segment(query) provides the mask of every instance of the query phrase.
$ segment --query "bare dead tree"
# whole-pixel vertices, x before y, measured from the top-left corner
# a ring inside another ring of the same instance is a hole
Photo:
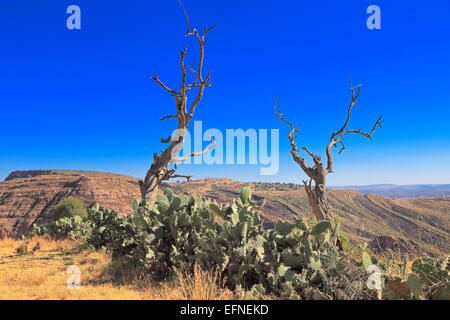
[[[139,182],[142,199],[149,203],[155,203],[157,194],[161,182],[173,178],[185,178],[189,181],[191,176],[175,174],[177,167],[177,163],[182,162],[191,157],[203,155],[216,146],[214,142],[210,137],[211,143],[205,150],[198,152],[193,152],[183,157],[177,157],[184,144],[184,138],[189,124],[193,117],[196,108],[202,99],[205,88],[209,88],[214,84],[210,82],[211,68],[203,78],[204,47],[207,41],[207,35],[215,26],[208,28],[206,27],[201,35],[196,29],[190,30],[189,19],[187,14],[181,2],[179,1],[185,15],[187,22],[187,26],[186,37],[193,37],[197,40],[199,48],[199,60],[197,68],[194,70],[194,63],[190,66],[185,66],[185,59],[187,52],[187,47],[182,51],[180,51],[181,82],[180,89],[177,91],[166,86],[156,75],[151,78],[168,93],[175,98],[176,115],[169,115],[162,118],[160,120],[176,119],[178,123],[176,134],[165,138],[161,138],[161,143],[170,145],[165,150],[161,150],[161,154],[154,153],[153,158],[153,162],[144,179]],[[187,103],[189,90],[197,90],[195,97],[188,110]],[[192,83],[187,84],[187,75],[188,69],[193,75],[194,79]],[[173,163],[173,169],[169,168]]]
[[[312,210],[317,220],[325,220],[330,221],[334,226],[334,215],[332,211],[327,198],[326,183],[326,176],[333,171],[333,163],[332,148],[339,144],[341,148],[338,153],[339,155],[345,148],[342,138],[350,133],[354,133],[362,135],[372,140],[372,135],[377,127],[382,127],[383,120],[382,119],[383,115],[380,116],[369,133],[361,130],[348,130],[347,127],[350,119],[353,106],[357,104],[357,100],[360,93],[360,85],[352,87],[352,82],[350,77],[350,87],[352,94],[352,99],[348,108],[348,112],[346,120],[344,124],[337,132],[333,132],[326,148],[327,164],[325,169],[320,156],[311,153],[306,147],[301,147],[313,160],[314,166],[310,167],[305,160],[300,155],[295,140],[300,126],[295,127],[285,119],[283,114],[279,110],[278,100],[276,98],[274,105],[276,117],[289,126],[291,130],[288,135],[291,146],[291,154],[294,160],[300,167],[305,174],[309,177],[309,181],[303,180],[304,187]],[[314,180],[314,185],[311,184]]]

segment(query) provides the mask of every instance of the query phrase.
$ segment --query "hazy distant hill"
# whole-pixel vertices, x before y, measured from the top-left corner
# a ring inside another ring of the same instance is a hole
[[[450,184],[429,184],[407,185],[380,184],[378,185],[356,186],[345,186],[329,187],[336,190],[351,190],[367,194],[375,194],[388,197],[411,199],[418,198],[431,198],[448,199],[450,196]]]
[[[133,177],[108,173],[81,171],[47,170],[34,170],[32,171],[17,171],[10,174],[6,181],[0,183],[0,237],[7,235],[16,237],[29,231],[33,223],[40,224],[50,221],[54,206],[61,200],[70,195],[80,198],[87,207],[96,203],[123,213],[130,212],[130,200],[139,198],[140,194],[137,184],[138,179]],[[418,244],[428,252],[450,252],[450,201],[442,199],[421,198],[412,200],[388,198],[373,194],[364,194],[349,190],[330,190],[329,199],[334,210],[343,220],[343,229],[354,240],[370,241],[381,235],[395,236]],[[311,217],[310,208],[303,187],[295,184],[263,183],[243,183],[225,179],[207,179],[193,181],[189,183],[184,182],[164,184],[163,188],[171,188],[178,194],[185,192],[203,195],[219,202],[227,202],[238,196],[242,187],[251,186],[254,200],[260,203],[265,202],[262,212],[263,223],[269,227],[281,219],[289,220],[295,217]]]

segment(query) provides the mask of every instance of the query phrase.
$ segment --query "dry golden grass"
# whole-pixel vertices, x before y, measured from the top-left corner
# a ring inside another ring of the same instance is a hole
[[[217,285],[218,274],[213,272],[205,272],[196,266],[194,275],[186,276],[181,272],[177,271],[177,279],[173,283],[158,285],[150,283],[135,285],[114,285],[109,270],[111,261],[110,256],[105,253],[91,250],[79,250],[79,244],[73,240],[53,241],[45,237],[35,237],[27,244],[30,251],[39,241],[41,249],[31,254],[17,254],[16,249],[25,242],[9,239],[0,240],[0,300],[9,300],[13,299],[26,300],[32,299],[69,300],[75,299],[92,300],[98,299],[119,300],[152,300],[156,299],[169,300],[234,299],[232,292]],[[79,266],[81,273],[81,285],[79,289],[70,289],[65,285],[70,274],[65,273],[69,265]]]
[[[194,275],[185,275],[180,271],[176,270],[178,285],[181,295],[185,299],[215,300],[232,299],[232,293],[224,288],[224,281],[220,281],[220,276],[218,271],[214,272],[208,272],[204,271],[197,265],[194,266]],[[220,286],[216,284],[220,282]]]

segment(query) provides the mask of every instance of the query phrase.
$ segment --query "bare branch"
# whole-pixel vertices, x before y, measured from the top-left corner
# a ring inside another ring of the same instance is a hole
[[[321,161],[321,157],[314,154],[309,151],[306,147],[302,147],[303,150],[308,153],[313,160],[315,165],[317,166],[321,166],[322,165]]]
[[[341,142],[342,147],[338,153],[339,156],[340,154],[345,148],[345,146],[343,142],[339,140],[340,144]],[[336,148],[336,145],[335,146]]]
[[[191,105],[190,110],[189,108],[189,113],[186,118],[186,122],[189,123],[193,116],[195,110],[203,95],[204,89],[206,87],[205,83],[201,83],[198,87],[198,91],[197,96],[194,101]]]
[[[312,179],[310,179],[308,184],[308,181],[304,180],[302,180],[303,183],[306,188],[309,188],[307,187],[311,188],[312,183]]]
[[[186,123],[189,123],[193,116],[195,110],[199,102],[201,101],[205,87],[210,87],[214,84],[209,84],[210,78],[210,70],[209,70],[205,79],[203,81],[202,72],[204,57],[204,51],[205,37],[207,33],[215,27],[215,25],[210,28],[206,28],[201,38],[196,29],[194,29],[192,33],[197,39],[199,46],[199,61],[196,75],[199,82],[198,90],[197,95],[195,99],[191,105],[189,111],[189,113],[186,118]]]
[[[350,79],[350,88],[352,92],[352,100],[349,106],[348,111],[347,118],[344,124],[339,131],[333,132],[331,136],[330,141],[326,149],[327,161],[327,168],[324,173],[327,174],[332,172],[333,168],[333,160],[331,152],[331,147],[336,147],[339,142],[343,146],[338,153],[339,154],[345,149],[345,145],[341,140],[344,136],[350,133],[354,133],[362,135],[372,140],[372,136],[374,132],[377,127],[382,127],[383,119],[382,121],[383,115],[380,116],[374,125],[370,133],[365,132],[360,129],[358,130],[345,130],[350,120],[352,107],[357,103],[357,99],[360,94],[360,89],[361,85],[356,86],[352,87],[351,76]]]
[[[382,128],[382,125],[380,124],[384,123],[384,120],[382,120],[383,116],[384,115],[381,115],[376,122],[373,127],[370,134],[370,138],[372,136],[376,128],[378,127]]]
[[[179,3],[182,8],[186,18],[187,22],[187,30],[185,36],[189,35],[190,27],[189,22],[189,18],[183,5],[181,2],[181,0],[178,0]]]
[[[168,143],[172,142],[171,137],[170,135],[168,138],[164,139],[165,138],[160,138],[160,142],[164,144],[168,144]]]
[[[348,130],[340,134],[336,139],[336,143],[342,141],[340,141],[342,137],[349,133],[355,133],[360,134],[372,140],[372,136],[376,128],[378,127],[382,128],[382,126],[381,124],[385,121],[383,120],[382,119],[383,115],[381,115],[376,122],[373,127],[370,133],[365,132],[360,129],[358,130]]]
[[[186,85],[185,87],[186,79],[186,69],[184,64],[184,60],[186,55],[188,44],[185,49],[182,51],[180,51],[180,61],[182,76],[180,89],[180,93],[181,95],[185,95],[186,91]]]
[[[190,183],[190,181],[193,176],[186,175],[182,175],[176,174],[178,175],[171,175],[170,179],[171,177],[171,179],[174,178],[186,178],[188,183],[189,181]]]
[[[274,100],[274,108],[276,117],[290,126],[291,130],[293,133],[297,132],[300,127],[300,125],[298,125],[298,127],[294,129],[293,124],[289,122],[284,119],[284,114],[280,113],[278,101],[279,98],[273,98]]]
[[[351,115],[351,111],[353,106],[357,104],[357,100],[360,94],[360,89],[361,85],[358,85],[354,87],[352,87],[352,81],[350,76],[350,89],[352,92],[352,100],[350,104],[348,109],[348,113],[347,118],[344,124],[339,131],[335,132],[332,133],[330,140],[334,139],[334,137],[335,137],[344,131],[349,122]],[[355,89],[357,89],[356,96],[355,93]]]
[[[177,92],[174,90],[169,88],[163,83],[158,79],[157,75],[155,75],[152,77],[152,81],[153,80],[156,82],[167,91],[173,95],[177,95]]]
[[[176,120],[177,116],[169,115],[170,116],[166,116],[160,119],[160,121],[166,120],[169,119],[174,119],[175,118]]]
[[[204,154],[215,147],[216,145],[213,139],[209,136],[209,138],[211,142],[211,144],[201,152],[193,152],[183,157],[173,158],[172,159],[173,162],[182,162],[186,160],[191,157],[203,155]]]
[[[173,168],[172,170],[168,170],[161,178],[161,181],[169,180],[173,175],[175,172],[175,171]]]
[[[297,136],[297,132],[301,126],[299,124],[296,129],[291,123],[284,119],[284,114],[280,113],[279,109],[278,100],[277,98],[274,98],[274,104],[275,114],[277,118],[278,118],[283,122],[287,124],[291,129],[288,135],[289,140],[291,145],[291,150],[290,152],[294,160],[309,177],[313,176],[313,171],[307,164],[304,158],[301,157],[297,148],[297,144],[295,143],[295,139]]]
[[[194,63],[190,66],[188,66],[188,68],[194,75],[194,79],[193,83],[187,86],[186,87],[186,92],[190,90],[191,88],[195,87],[199,87],[200,85],[201,84],[197,84],[197,72],[193,69]]]

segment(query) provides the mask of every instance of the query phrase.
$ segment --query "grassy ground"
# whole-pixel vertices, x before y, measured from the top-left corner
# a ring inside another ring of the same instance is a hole
[[[185,275],[177,270],[177,278],[172,282],[158,285],[142,279],[130,284],[124,284],[115,280],[111,271],[111,259],[108,254],[88,249],[81,250],[81,244],[75,241],[65,240],[53,241],[46,237],[33,237],[27,245],[29,252],[25,254],[19,253],[17,249],[24,246],[25,242],[11,239],[0,240],[0,300],[18,299],[23,300],[39,300],[43,299],[58,300],[73,300],[77,299],[90,300],[102,299],[111,300],[214,300],[253,299],[257,298],[270,299],[274,297],[254,297],[242,292],[232,292],[218,285],[218,275],[213,272],[206,272],[197,267],[193,276]],[[80,289],[68,289],[67,280],[72,276],[67,271],[70,266],[80,267]],[[405,276],[398,267],[392,266],[386,271],[390,276],[406,280]],[[360,260],[360,249],[354,248],[349,251],[354,258]],[[386,262],[390,255],[378,255],[379,260]],[[403,257],[394,253],[397,263],[403,263]],[[31,252],[38,242],[41,249]],[[411,259],[407,265],[408,272],[411,272]]]
[[[110,300],[119,299],[149,300],[158,299],[168,300],[179,299],[232,299],[236,298],[230,291],[217,286],[215,275],[197,269],[193,276],[185,276],[178,271],[178,279],[172,283],[158,286],[150,283],[135,285],[115,285],[112,280],[109,268],[111,260],[108,254],[91,250],[79,250],[79,244],[74,241],[53,241],[43,237],[34,237],[27,246],[29,251],[39,242],[41,248],[33,253],[19,254],[16,249],[20,247],[25,242],[8,239],[0,240],[0,300],[17,299],[25,300],[34,299],[68,300],[77,299],[106,299]],[[71,274],[66,273],[69,266],[79,266],[80,272],[81,285],[79,289],[69,289],[66,283]]]

